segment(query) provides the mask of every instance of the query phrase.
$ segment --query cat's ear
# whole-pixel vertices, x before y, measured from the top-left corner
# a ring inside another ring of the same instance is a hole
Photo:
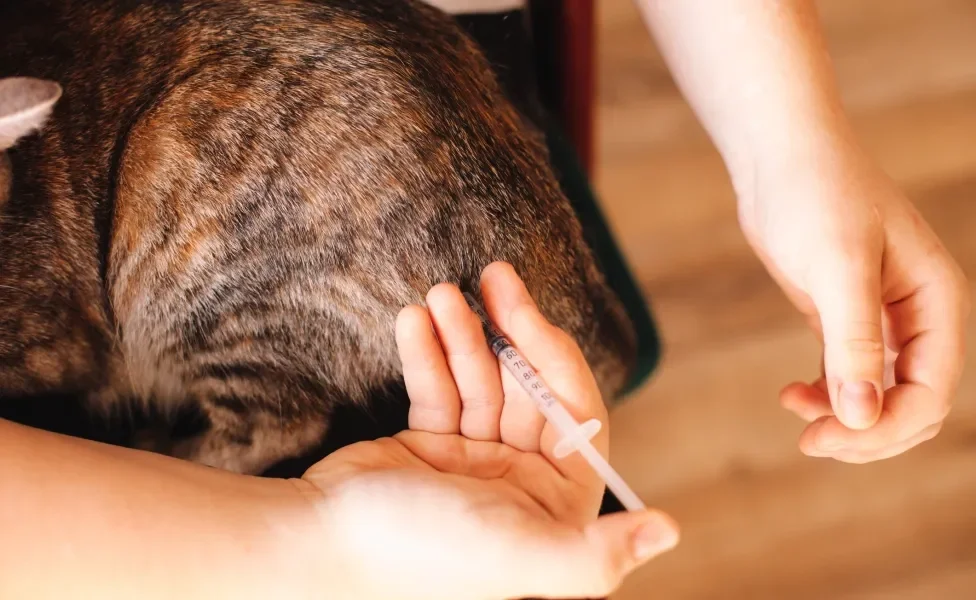
[[[12,147],[18,140],[42,127],[50,115],[53,107],[60,97],[62,92],[61,86],[57,82],[27,77],[0,78],[0,152]]]

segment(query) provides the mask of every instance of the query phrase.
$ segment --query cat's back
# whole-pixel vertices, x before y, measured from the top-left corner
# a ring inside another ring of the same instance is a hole
[[[391,95],[406,88],[410,77],[425,85],[437,85],[439,71],[450,66],[430,64],[431,49],[443,49],[445,36],[454,38],[448,44],[462,44],[456,33],[436,12],[418,3],[397,0],[337,1],[332,2],[264,0],[243,2],[216,0],[34,0],[0,3],[0,74],[29,76],[57,81],[65,91],[48,126],[72,160],[104,159],[109,150],[120,151],[124,136],[147,110],[165,100],[168,94],[189,81],[206,96],[222,96],[222,106],[211,106],[217,113],[261,94],[267,110],[280,114],[294,109],[293,104],[323,102],[311,90],[303,96],[302,89],[344,89],[346,93],[339,100],[347,110],[375,99],[375,92],[384,86]],[[215,115],[202,110],[187,115],[200,123]],[[413,55],[428,63],[411,65],[403,58]],[[404,76],[399,82],[390,80],[395,73]],[[287,88],[290,98],[277,94]],[[320,81],[307,80],[314,74]]]
[[[608,392],[621,385],[634,343],[621,307],[606,286],[582,240],[580,228],[549,167],[541,140],[504,98],[483,58],[449,18],[415,1],[164,0],[37,0],[0,5],[0,70],[59,81],[65,92],[45,133],[17,150],[22,205],[36,211],[47,201],[65,204],[75,228],[96,232],[78,244],[85,281],[81,295],[96,302],[120,338],[129,375],[143,394],[179,396],[188,377],[253,377],[254,363],[263,363],[263,378],[311,382],[309,396],[322,396],[323,381],[343,395],[362,396],[398,375],[391,333],[396,310],[442,280],[474,286],[480,269],[492,260],[510,260],[518,269],[546,314],[578,339]]]
[[[345,340],[343,389],[363,386],[363,391],[395,377],[397,362],[390,336],[394,314],[441,280],[471,287],[488,261],[502,259],[514,261],[551,315],[581,335],[580,307],[593,305],[580,286],[601,285],[582,244],[578,225],[548,168],[540,139],[505,100],[484,59],[448,17],[416,2],[256,2],[236,5],[191,3],[188,21],[222,28],[194,46],[192,67],[144,108],[128,133],[120,158],[108,276],[112,307],[120,322],[124,346],[135,364],[159,363],[159,355],[178,357],[182,369],[187,356],[200,357],[216,349],[236,348],[275,320],[275,349],[257,344],[246,352],[282,353],[284,363],[304,362],[312,380],[335,379],[324,371],[338,340]],[[137,386],[158,389],[158,380]]]
[[[431,130],[417,126],[417,117],[443,128],[427,160],[436,163],[458,119],[444,116],[472,89],[453,89],[440,77],[444,69],[459,71],[466,42],[431,9],[400,1],[351,2],[108,0],[34,0],[0,3],[0,73],[54,80],[64,91],[42,133],[22,140],[10,153],[13,184],[3,212],[0,252],[4,293],[0,316],[2,357],[11,364],[22,363],[35,345],[42,347],[50,371],[73,389],[105,386],[103,371],[112,354],[119,310],[130,309],[124,289],[112,299],[112,277],[141,259],[137,244],[174,270],[184,266],[179,257],[191,258],[183,236],[249,246],[269,240],[263,233],[290,233],[258,218],[264,208],[270,220],[290,224],[291,236],[312,245],[309,235],[328,234],[334,242],[319,253],[351,248],[350,239],[379,213],[358,201],[372,190],[404,184],[391,175],[419,157],[406,151]],[[143,295],[174,288],[173,284],[146,292],[146,286],[161,283],[144,270],[137,273]],[[317,214],[303,214],[295,199],[311,194]],[[350,228],[325,231],[323,211]],[[322,259],[291,253],[295,262],[322,265]],[[251,258],[284,256],[261,248]],[[167,254],[158,242],[167,237],[176,256]],[[272,260],[278,278],[291,266]],[[208,264],[218,270],[227,266],[218,254]],[[184,283],[198,275],[184,270]],[[23,376],[0,379],[25,383]]]

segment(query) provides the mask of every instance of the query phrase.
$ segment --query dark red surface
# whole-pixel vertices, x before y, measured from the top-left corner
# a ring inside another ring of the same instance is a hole
[[[530,0],[530,11],[532,15],[540,92],[544,105],[559,121],[560,128],[567,136],[578,156],[587,175],[592,175],[594,159],[595,72],[596,29],[594,0]]]
[[[564,0],[563,5],[561,29],[561,43],[564,60],[562,65],[563,99],[564,106],[563,117],[567,134],[572,141],[588,174],[592,174],[594,158],[594,141],[593,137],[595,81],[595,8],[593,0]]]

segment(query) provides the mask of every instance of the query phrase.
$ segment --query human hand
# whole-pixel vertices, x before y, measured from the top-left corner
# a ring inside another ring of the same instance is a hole
[[[443,283],[429,291],[426,310],[415,305],[404,309],[397,320],[397,340],[410,399],[409,430],[391,438],[355,444],[333,453],[303,475],[331,548],[327,569],[349,586],[337,585],[351,598],[476,599],[534,597],[600,597],[608,595],[635,567],[676,544],[678,536],[674,522],[659,512],[626,513],[597,518],[605,486],[578,454],[558,461],[552,455],[558,436],[488,349],[480,323],[457,288]],[[605,424],[593,443],[605,456],[608,449],[607,413],[593,377],[573,339],[544,320],[513,268],[497,262],[483,271],[482,290],[486,310],[581,422],[595,417]]]
[[[918,212],[880,169],[852,145],[832,147],[806,155],[800,160],[786,159],[770,160],[740,192],[740,220],[747,239],[783,290],[804,315],[824,346],[820,378],[812,383],[794,383],[781,390],[781,404],[810,423],[799,439],[803,453],[857,464],[895,456],[936,435],[948,413],[961,375],[964,356],[964,330],[969,311],[969,286],[962,272]]]

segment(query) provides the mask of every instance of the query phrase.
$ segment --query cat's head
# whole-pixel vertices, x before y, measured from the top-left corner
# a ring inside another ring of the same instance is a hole
[[[26,77],[0,78],[0,207],[4,204],[9,194],[11,173],[9,161],[5,153],[22,138],[41,128],[49,117],[54,106],[60,97],[62,92],[60,85],[52,81]]]

